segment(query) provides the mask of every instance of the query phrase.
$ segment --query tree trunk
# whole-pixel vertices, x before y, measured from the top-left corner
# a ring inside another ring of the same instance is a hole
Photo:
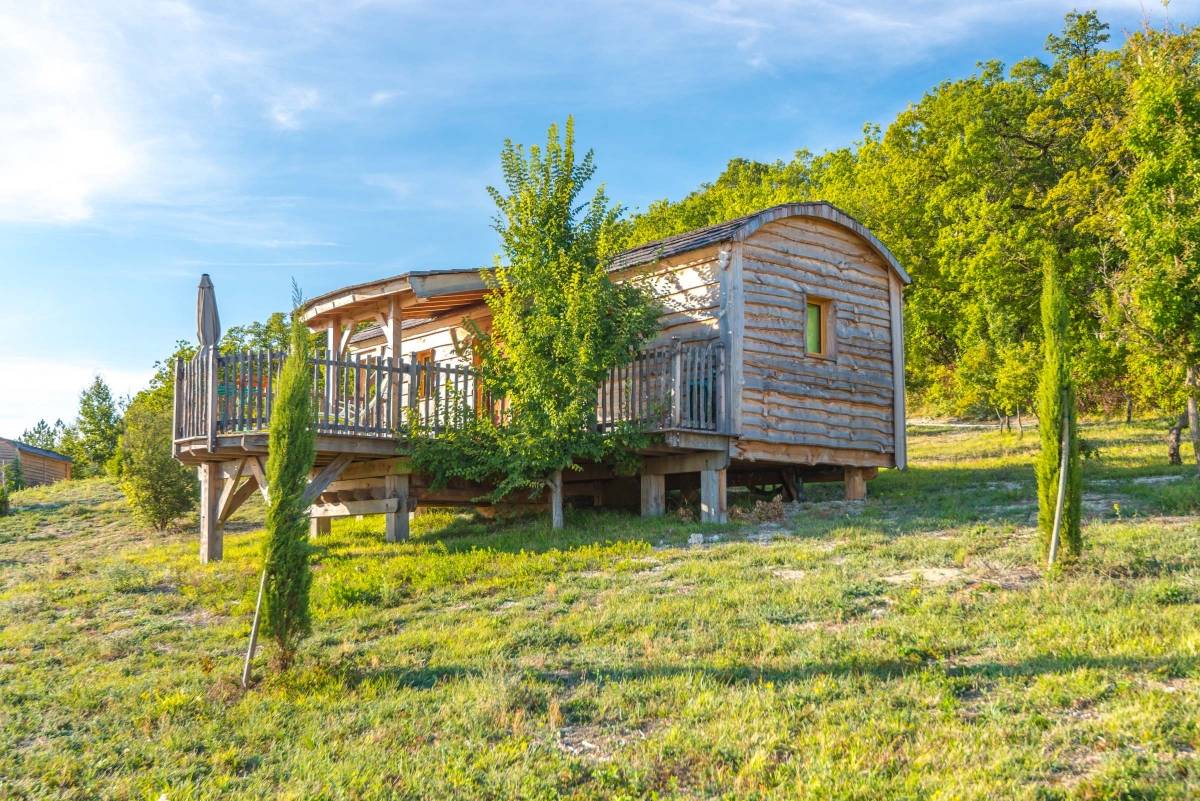
[[[1170,465],[1181,465],[1182,463],[1180,452],[1181,436],[1182,430],[1188,425],[1188,416],[1186,411],[1180,414],[1174,425],[1170,428],[1167,440],[1168,448],[1168,460]]]
[[[1127,396],[1126,405],[1126,415],[1125,424],[1132,424],[1133,420],[1133,399],[1131,396]]]
[[[1189,390],[1187,401],[1187,415],[1193,449],[1194,458],[1196,462],[1198,475],[1200,472],[1200,365],[1190,365],[1187,371],[1187,382]]]
[[[1023,436],[1024,430],[1023,420],[1022,415],[1021,408],[1019,405],[1016,410],[1016,417],[1018,429],[1019,436]]]

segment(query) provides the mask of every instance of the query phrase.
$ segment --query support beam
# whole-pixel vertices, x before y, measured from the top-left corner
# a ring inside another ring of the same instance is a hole
[[[269,504],[269,487],[265,475],[265,469],[261,457],[252,456],[247,459],[247,467],[249,468],[251,475],[255,480],[265,502]]]
[[[705,470],[723,470],[729,465],[730,459],[728,451],[720,452],[708,452],[652,457],[648,457],[643,460],[642,473],[654,475],[695,472]]]
[[[867,489],[865,472],[862,468],[854,467],[845,467],[844,472],[845,500],[861,500],[866,497]]]
[[[322,535],[329,535],[331,532],[331,523],[332,521],[330,517],[310,517],[310,538],[314,539]]]
[[[640,478],[641,488],[640,492],[641,516],[646,517],[655,517],[665,515],[666,507],[666,478],[664,474],[643,474]]]
[[[353,459],[353,455],[344,453],[338,455],[313,478],[308,482],[302,497],[302,505],[306,506],[311,504],[333,481],[337,479]]]
[[[213,561],[220,561],[223,557],[223,528],[220,518],[220,503],[222,483],[220,462],[203,462],[198,469],[200,480],[200,562],[206,564]]]
[[[700,471],[700,486],[701,522],[727,522],[726,475],[726,469]]]
[[[385,492],[387,500],[395,501],[395,510],[385,513],[385,537],[387,542],[399,542],[406,541],[409,536],[409,477],[405,475],[390,475],[385,478]]]
[[[563,504],[563,494],[562,471],[555,471],[550,478],[550,501],[551,523],[552,529],[557,530],[562,529],[564,525]]]

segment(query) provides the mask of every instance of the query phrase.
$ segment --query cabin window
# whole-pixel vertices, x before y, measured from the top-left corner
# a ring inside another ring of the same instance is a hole
[[[434,349],[428,349],[415,352],[413,358],[420,367],[418,375],[417,397],[422,399],[428,396],[428,394],[432,377],[430,369],[434,361]]]
[[[827,357],[831,356],[831,341],[832,324],[831,303],[827,300],[809,297],[807,301],[806,308],[806,346],[805,350],[807,354],[816,356]]]

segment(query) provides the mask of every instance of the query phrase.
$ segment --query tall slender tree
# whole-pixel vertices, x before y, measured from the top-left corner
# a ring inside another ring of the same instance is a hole
[[[1056,254],[1049,252],[1045,255],[1041,307],[1043,334],[1043,364],[1037,398],[1040,442],[1041,447],[1035,466],[1038,495],[1038,524],[1044,554],[1049,554],[1056,513],[1062,462],[1064,435],[1068,442],[1066,491],[1060,526],[1060,554],[1071,560],[1082,551],[1081,519],[1082,479],[1080,469],[1080,447],[1077,431],[1075,394],[1070,374],[1069,311],[1067,296],[1063,288]]]
[[[311,632],[309,600],[311,573],[309,564],[308,521],[306,507],[302,498],[315,457],[315,437],[312,425],[312,381],[309,363],[309,333],[298,315],[293,313],[291,325],[291,348],[281,370],[271,411],[266,474],[269,490],[266,518],[267,541],[265,555],[266,582],[264,604],[264,631],[275,641],[277,663],[284,670],[293,662],[299,642]],[[293,303],[298,310],[301,302],[299,290],[294,286]]]

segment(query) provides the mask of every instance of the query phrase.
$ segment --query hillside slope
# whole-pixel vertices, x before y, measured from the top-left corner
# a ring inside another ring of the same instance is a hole
[[[1145,427],[1103,426],[1083,430],[1100,454],[1086,463],[1087,548],[1083,562],[1048,583],[1037,564],[1031,459],[1037,436],[928,430],[911,434],[912,470],[881,474],[864,505],[835,501],[837,487],[813,487],[812,499],[787,520],[705,527],[676,518],[650,522],[613,514],[576,513],[562,534],[532,523],[486,524],[444,514],[420,515],[410,543],[387,546],[375,521],[340,521],[316,546],[315,632],[289,676],[266,675],[249,694],[236,687],[260,566],[260,506],[239,512],[222,563],[201,567],[190,527],[158,536],[133,526],[119,490],[102,479],[18,492],[15,514],[0,523],[0,798],[778,798],[783,799],[1190,798],[1200,790],[1200,487],[1186,469],[1161,466],[1161,432]]]

